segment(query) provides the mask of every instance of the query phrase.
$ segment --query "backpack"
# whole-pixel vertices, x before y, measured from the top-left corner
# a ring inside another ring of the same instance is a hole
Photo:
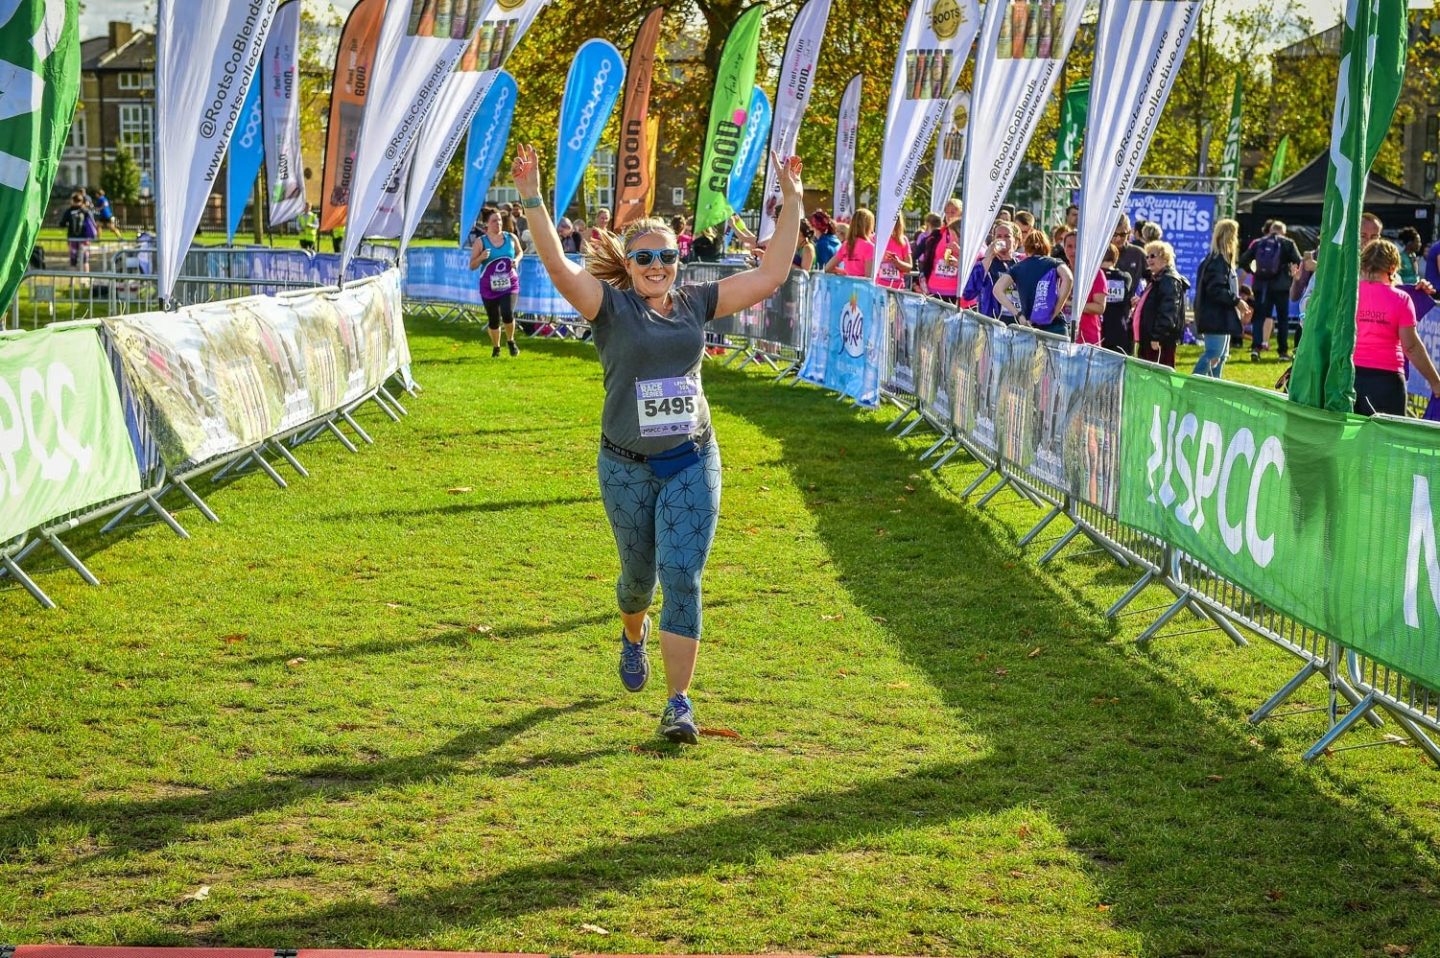
[[[1260,281],[1268,281],[1276,279],[1280,275],[1283,246],[1281,240],[1272,234],[1262,239],[1256,244],[1253,265],[1253,272],[1256,279]]]
[[[1062,306],[1058,299],[1060,279],[1057,269],[1051,268],[1037,283],[1033,300],[1028,306],[1026,313],[1032,326],[1047,326],[1056,322]]]

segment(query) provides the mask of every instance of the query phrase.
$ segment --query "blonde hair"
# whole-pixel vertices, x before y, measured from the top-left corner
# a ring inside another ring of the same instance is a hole
[[[1159,255],[1165,268],[1173,266],[1175,259],[1174,248],[1170,243],[1159,240],[1153,240],[1145,244],[1144,251],[1146,255]]]
[[[622,236],[607,230],[600,230],[598,237],[589,239],[584,248],[586,270],[601,281],[621,290],[631,290],[633,286],[628,270],[627,254],[635,241],[642,236],[653,233],[662,233],[670,237],[673,244],[678,242],[674,229],[662,219],[646,218],[629,225]]]
[[[1163,230],[1158,224],[1151,222],[1147,222],[1141,228],[1140,233],[1141,237],[1146,243],[1148,249],[1148,244],[1159,241],[1163,238]],[[1173,247],[1172,249],[1172,261],[1173,259]]]
[[[1220,256],[1233,267],[1236,263],[1238,256],[1238,242],[1239,224],[1234,219],[1221,219],[1216,224],[1212,234],[1212,243],[1211,250],[1212,254]]]
[[[856,210],[849,227],[845,245],[845,259],[852,258],[855,244],[859,240],[871,237],[874,233],[875,223],[874,213],[865,208],[861,208]]]
[[[903,212],[897,212],[895,223],[894,227],[892,231],[891,238],[902,241],[907,240],[907,226]]]
[[[1378,238],[1365,245],[1361,255],[1361,270],[1366,273],[1383,273],[1390,275],[1398,271],[1401,264],[1398,248],[1387,239]]]

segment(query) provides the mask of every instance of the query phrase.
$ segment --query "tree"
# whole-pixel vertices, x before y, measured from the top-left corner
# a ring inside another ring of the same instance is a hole
[[[101,178],[101,185],[113,203],[132,204],[139,200],[140,184],[140,169],[133,156],[127,148],[120,146],[116,150],[113,160],[104,167]]]

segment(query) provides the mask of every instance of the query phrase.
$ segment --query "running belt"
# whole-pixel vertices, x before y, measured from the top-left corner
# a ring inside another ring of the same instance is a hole
[[[614,443],[602,433],[601,440],[602,448],[615,455],[632,462],[643,464],[648,462],[651,457],[622,447]],[[708,426],[701,435],[688,437],[685,441],[695,443],[697,447],[703,447],[711,442],[713,438],[713,426]]]

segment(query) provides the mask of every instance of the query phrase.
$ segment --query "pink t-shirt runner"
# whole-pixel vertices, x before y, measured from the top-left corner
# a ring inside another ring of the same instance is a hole
[[[904,287],[904,276],[896,266],[892,263],[882,261],[879,267],[877,278],[877,284],[885,287],[898,289]],[[884,253],[894,254],[898,261],[903,262],[909,258],[910,251],[906,243],[891,236]]]
[[[1404,291],[1383,282],[1362,281],[1360,285],[1356,321],[1356,344],[1354,354],[1355,367],[1386,371],[1404,372],[1405,359],[1399,336],[1400,329],[1417,326],[1413,301]]]
[[[927,280],[927,288],[931,295],[956,297],[959,289],[959,263],[958,256],[954,256],[947,262],[945,255],[947,249],[954,251],[959,247],[950,228],[942,228],[941,240],[936,247],[931,273]]]
[[[868,278],[867,264],[874,259],[875,251],[874,243],[870,240],[861,238],[855,241],[852,248],[848,242],[842,243],[836,255],[842,259],[841,271],[843,275]]]
[[[1097,345],[1101,343],[1102,315],[1086,313],[1082,310],[1079,320],[1076,338],[1077,342]],[[1087,305],[1094,300],[1097,295],[1101,297],[1103,303],[1108,293],[1108,286],[1103,271],[1098,272],[1086,301]]]

